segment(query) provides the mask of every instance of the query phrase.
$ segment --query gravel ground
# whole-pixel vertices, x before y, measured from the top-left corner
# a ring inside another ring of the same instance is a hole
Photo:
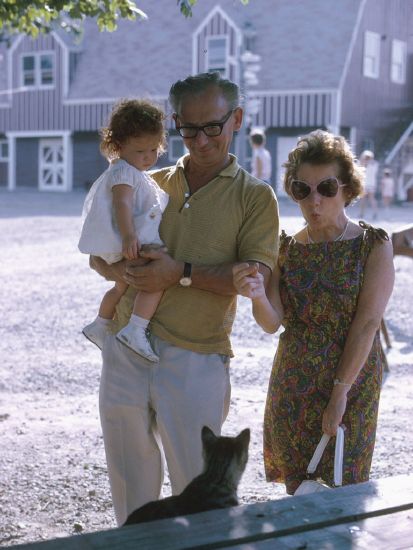
[[[109,285],[88,268],[88,259],[77,251],[83,193],[75,192],[66,195],[25,190],[11,193],[0,189],[0,243],[4,258],[1,265],[0,301],[2,306],[0,349],[0,417],[1,443],[0,464],[0,546],[6,546],[115,527],[99,422],[97,401],[100,372],[100,352],[80,334],[81,327],[94,317],[101,297]],[[413,265],[409,258],[396,257],[396,287],[386,312],[386,319],[393,345],[388,354],[390,369],[383,388],[378,432],[371,476],[375,478],[407,473],[412,469],[413,437],[407,427],[411,419],[411,371],[413,364],[413,325],[412,321]],[[285,492],[281,486],[264,482],[261,446],[263,408],[271,364],[278,336],[264,335],[253,321],[248,301],[241,298],[233,338],[236,356],[232,363],[232,407],[223,432],[232,435],[248,425],[252,430],[250,459],[239,489],[240,500],[244,503],[283,497]],[[377,223],[388,230],[413,222],[413,204],[392,208],[386,219]],[[301,223],[297,206],[281,200],[281,226],[289,232]],[[357,208],[353,207],[349,214],[357,219]],[[169,494],[169,486],[166,480],[164,495]]]

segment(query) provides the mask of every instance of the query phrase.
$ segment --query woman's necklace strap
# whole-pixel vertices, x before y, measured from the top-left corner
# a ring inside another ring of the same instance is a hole
[[[348,218],[347,221],[343,231],[340,235],[333,240],[333,242],[342,241],[347,231],[350,220]],[[308,244],[314,244],[315,242],[311,237],[309,230],[309,226],[307,223],[306,228],[307,238]]]

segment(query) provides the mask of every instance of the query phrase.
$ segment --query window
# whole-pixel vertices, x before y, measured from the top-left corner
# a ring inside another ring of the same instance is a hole
[[[363,71],[363,75],[367,77],[374,78],[379,78],[380,47],[380,35],[377,33],[366,31],[365,35],[364,46]]]
[[[23,86],[35,86],[35,56],[23,56],[23,78],[22,80]]]
[[[390,77],[392,82],[400,84],[404,84],[406,81],[406,69],[407,51],[407,47],[406,42],[404,42],[396,39],[392,41],[391,68],[391,73]]]
[[[188,152],[187,148],[186,148],[182,139],[180,136],[170,136],[169,139],[168,153],[168,157],[169,161],[177,162],[176,161]]]
[[[22,56],[22,74],[21,83],[23,87],[49,87],[54,85],[54,53],[36,53],[36,54],[26,55]]]
[[[226,76],[227,68],[227,37],[209,37],[208,39],[207,52],[208,56],[207,61],[207,72],[220,72],[224,76]]]
[[[8,142],[5,140],[0,140],[0,161],[7,161],[9,156],[8,151]]]
[[[52,55],[48,54],[41,54],[40,57],[40,77],[41,85],[52,85],[54,80],[53,69],[53,59]]]

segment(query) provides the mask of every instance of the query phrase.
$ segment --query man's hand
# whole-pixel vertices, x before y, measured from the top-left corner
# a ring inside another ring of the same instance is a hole
[[[107,280],[110,281],[122,281],[125,273],[126,261],[124,260],[118,262],[113,264],[108,264],[101,258],[97,256],[90,256],[89,261],[90,267]]]
[[[125,270],[124,281],[138,290],[149,292],[158,292],[177,284],[183,272],[184,262],[174,260],[166,251],[164,248],[153,250],[140,251],[140,257],[150,262],[143,266],[135,266],[128,265]]]
[[[126,260],[122,260],[118,262],[112,264],[108,264],[101,258],[97,256],[90,256],[89,263],[90,267],[107,280],[110,281],[118,281],[125,282],[125,271],[127,266],[130,262]],[[146,264],[148,260],[139,258],[133,261],[134,265],[139,264]]]

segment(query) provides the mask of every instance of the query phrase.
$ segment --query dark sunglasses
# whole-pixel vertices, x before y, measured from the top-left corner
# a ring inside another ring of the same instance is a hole
[[[316,189],[319,194],[324,197],[331,198],[336,196],[338,191],[339,187],[345,187],[345,185],[339,183],[339,180],[335,177],[330,177],[323,180],[317,185]],[[309,196],[312,190],[312,188],[306,183],[302,181],[298,180],[292,180],[290,189],[292,197],[296,200],[299,201],[303,200]]]
[[[176,129],[182,137],[187,138],[195,138],[200,130],[207,136],[210,137],[215,137],[220,136],[223,130],[224,125],[229,119],[234,110],[230,110],[220,122],[212,122],[202,126],[180,126],[176,125]]]

